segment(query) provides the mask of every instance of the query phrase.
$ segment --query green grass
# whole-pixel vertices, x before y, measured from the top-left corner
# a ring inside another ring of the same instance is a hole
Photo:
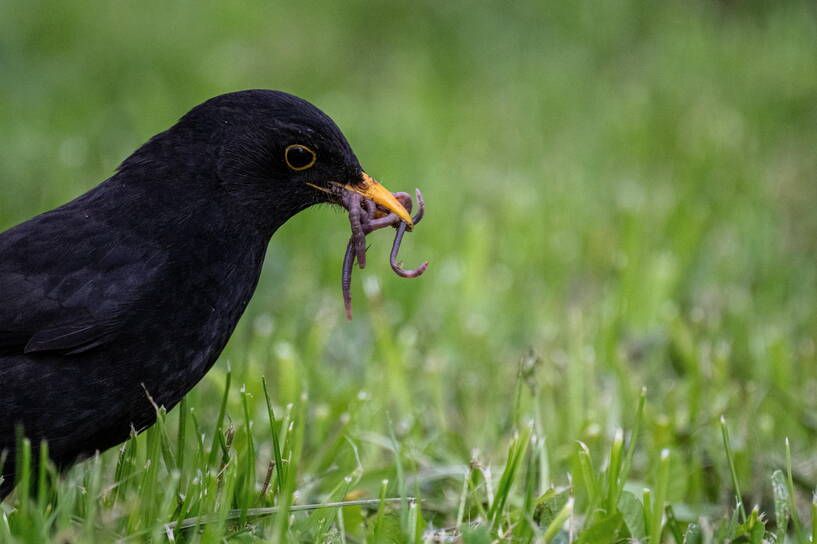
[[[221,360],[183,403],[138,437],[57,477],[52,470],[22,472],[40,493],[17,492],[0,504],[0,542],[224,542],[513,542],[808,542],[817,528],[812,494],[817,486],[817,95],[817,14],[806,2],[563,2],[371,4],[367,2],[39,2],[0,0],[0,228],[5,228],[78,195],[106,177],[127,154],[198,102],[222,92],[256,87],[285,89],[317,103],[341,125],[368,171],[394,190],[423,189],[428,216],[404,246],[407,265],[428,257],[432,265],[422,280],[400,280],[387,267],[388,235],[373,236],[368,269],[354,278],[355,321],[343,319],[339,270],[348,229],[341,214],[324,207],[303,213],[275,234],[258,291]]]

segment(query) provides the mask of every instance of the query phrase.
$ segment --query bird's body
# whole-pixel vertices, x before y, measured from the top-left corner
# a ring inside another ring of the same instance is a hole
[[[69,461],[80,454],[104,449],[125,439],[132,424],[139,431],[156,418],[145,392],[169,409],[211,368],[233,330],[253,292],[258,279],[267,241],[257,230],[244,232],[236,225],[227,225],[228,218],[187,216],[189,224],[154,225],[141,233],[133,210],[105,209],[106,205],[120,200],[105,198],[109,192],[123,191],[114,178],[81,198],[11,229],[0,238],[0,377],[4,394],[0,398],[0,434],[6,447],[14,437],[14,426],[23,420],[27,436],[48,438],[53,459]],[[155,211],[149,197],[137,199],[142,212]],[[168,240],[174,231],[187,233],[183,240]]]
[[[141,431],[155,421],[155,410],[147,396],[169,409],[204,376],[220,354],[254,292],[270,237],[289,217],[312,204],[326,200],[326,195],[307,186],[334,180],[353,185],[360,182],[360,165],[337,127],[315,107],[293,96],[270,91],[248,91],[218,97],[196,108],[171,129],[153,138],[124,162],[115,175],[81,197],[0,234],[0,450],[8,453],[3,472],[6,492],[13,476],[16,427],[20,426],[34,446],[46,438],[52,459],[60,466],[125,440],[132,428]],[[280,157],[287,145],[307,143],[325,163],[302,172]]]

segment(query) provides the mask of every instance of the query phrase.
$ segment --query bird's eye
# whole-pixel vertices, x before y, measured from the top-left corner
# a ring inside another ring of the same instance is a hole
[[[314,165],[316,161],[316,153],[311,149],[306,146],[294,144],[289,146],[285,149],[284,156],[286,164],[292,169],[298,171],[307,169]]]

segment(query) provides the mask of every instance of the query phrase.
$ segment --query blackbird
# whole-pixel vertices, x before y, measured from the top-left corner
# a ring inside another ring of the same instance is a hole
[[[365,174],[344,135],[326,114],[303,99],[280,91],[250,90],[217,96],[197,106],[166,131],[156,135],[120,164],[114,175],[78,198],[0,233],[0,451],[4,457],[0,498],[10,491],[14,479],[16,434],[21,430],[35,448],[47,439],[51,459],[59,468],[126,440],[131,430],[145,430],[157,416],[150,399],[169,410],[204,376],[219,356],[256,288],[268,243],[275,230],[300,211],[321,202],[339,202],[337,186],[359,194],[412,225],[407,209],[387,190]]]

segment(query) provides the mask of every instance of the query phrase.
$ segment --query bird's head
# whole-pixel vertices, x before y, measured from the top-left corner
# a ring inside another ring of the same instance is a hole
[[[341,188],[358,193],[373,201],[385,210],[395,213],[411,226],[411,217],[402,204],[386,189],[365,173],[346,139],[331,118],[309,102],[284,92],[263,90],[252,90],[226,94],[211,99],[191,110],[171,131],[188,135],[188,141],[196,141],[195,147],[207,149],[211,159],[215,161],[218,182],[250,218],[273,230],[294,214],[314,204],[328,202],[340,203],[337,190]]]

